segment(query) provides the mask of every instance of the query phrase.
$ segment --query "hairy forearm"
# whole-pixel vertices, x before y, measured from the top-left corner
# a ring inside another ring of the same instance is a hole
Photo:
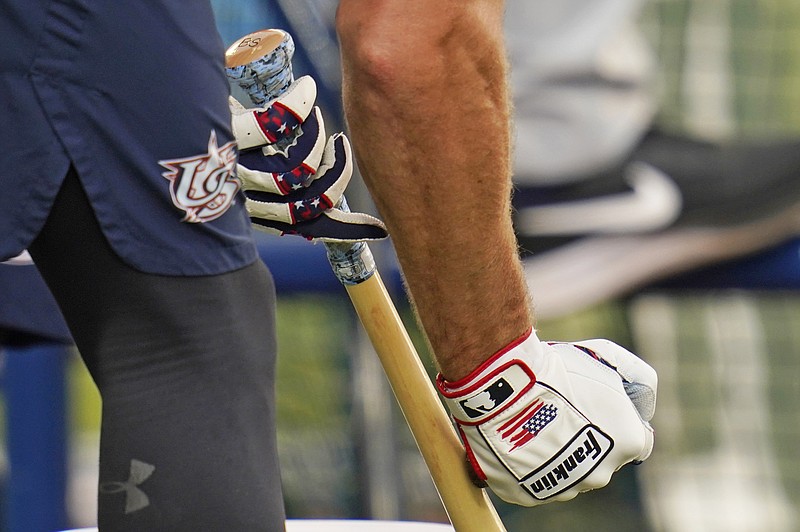
[[[390,231],[413,303],[444,376],[458,379],[531,326],[529,303],[510,220],[509,105],[506,83],[500,7],[496,3],[463,1],[421,2],[366,2],[362,0],[343,0],[340,5],[339,28],[342,41],[345,106],[359,165],[378,208]]]

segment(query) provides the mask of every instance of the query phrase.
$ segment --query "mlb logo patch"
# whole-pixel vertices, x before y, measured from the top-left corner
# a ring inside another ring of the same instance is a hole
[[[478,425],[493,417],[499,415],[535,385],[535,376],[528,368],[514,359],[491,372],[491,374],[472,385],[466,390],[454,392],[439,387],[445,398],[455,419],[460,423],[468,425]]]
[[[510,384],[504,378],[500,378],[479,393],[461,401],[460,404],[463,410],[471,420],[491,412],[507,400],[512,395],[514,391]]]

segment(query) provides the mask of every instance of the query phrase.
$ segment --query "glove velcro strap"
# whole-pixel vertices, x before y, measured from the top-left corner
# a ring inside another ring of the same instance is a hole
[[[448,390],[446,381],[440,380],[437,384],[454,418],[460,423],[466,425],[475,425],[483,423],[502,412],[508,406],[512,404],[535,384],[536,378],[530,368],[520,360],[512,359],[494,370],[484,375],[477,381],[457,391]]]
[[[274,143],[280,138],[290,135],[309,116],[316,98],[316,84],[311,76],[304,76],[293,83],[281,96],[269,103],[267,107],[247,110],[233,99],[229,100],[232,111],[232,128],[240,150],[245,151],[249,149]]]
[[[475,425],[483,423],[499,414],[526,392],[531,389],[536,382],[536,377],[531,368],[531,359],[540,353],[539,341],[533,331],[529,331],[496,353],[466,377],[456,382],[449,382],[439,375],[436,384],[455,420],[464,425]]]
[[[246,208],[251,217],[293,224],[314,219],[339,202],[352,175],[352,157],[349,141],[342,133],[332,137],[326,148],[324,163],[318,170],[319,177],[307,187],[299,189],[285,196],[256,190],[244,190],[247,199]]]

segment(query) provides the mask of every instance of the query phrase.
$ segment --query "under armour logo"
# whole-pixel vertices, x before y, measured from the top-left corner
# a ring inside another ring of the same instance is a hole
[[[105,482],[100,484],[99,491],[104,494],[112,494],[124,492],[126,496],[125,514],[129,514],[147,507],[150,503],[147,496],[138,486],[145,482],[153,473],[157,469],[153,465],[145,463],[135,459],[131,459],[129,477],[125,482],[113,481]]]

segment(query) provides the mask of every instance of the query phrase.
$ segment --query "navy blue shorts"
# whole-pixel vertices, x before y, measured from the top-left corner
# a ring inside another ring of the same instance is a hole
[[[14,256],[26,248],[40,231],[70,165],[75,168],[102,229],[114,252],[127,264],[143,272],[167,275],[209,275],[235,270],[253,262],[257,255],[241,193],[234,177],[236,152],[232,137],[227,99],[229,88],[223,69],[224,50],[208,1],[163,0],[156,2],[117,2],[86,0],[0,0],[0,33],[5,40],[0,53],[0,261]]]

